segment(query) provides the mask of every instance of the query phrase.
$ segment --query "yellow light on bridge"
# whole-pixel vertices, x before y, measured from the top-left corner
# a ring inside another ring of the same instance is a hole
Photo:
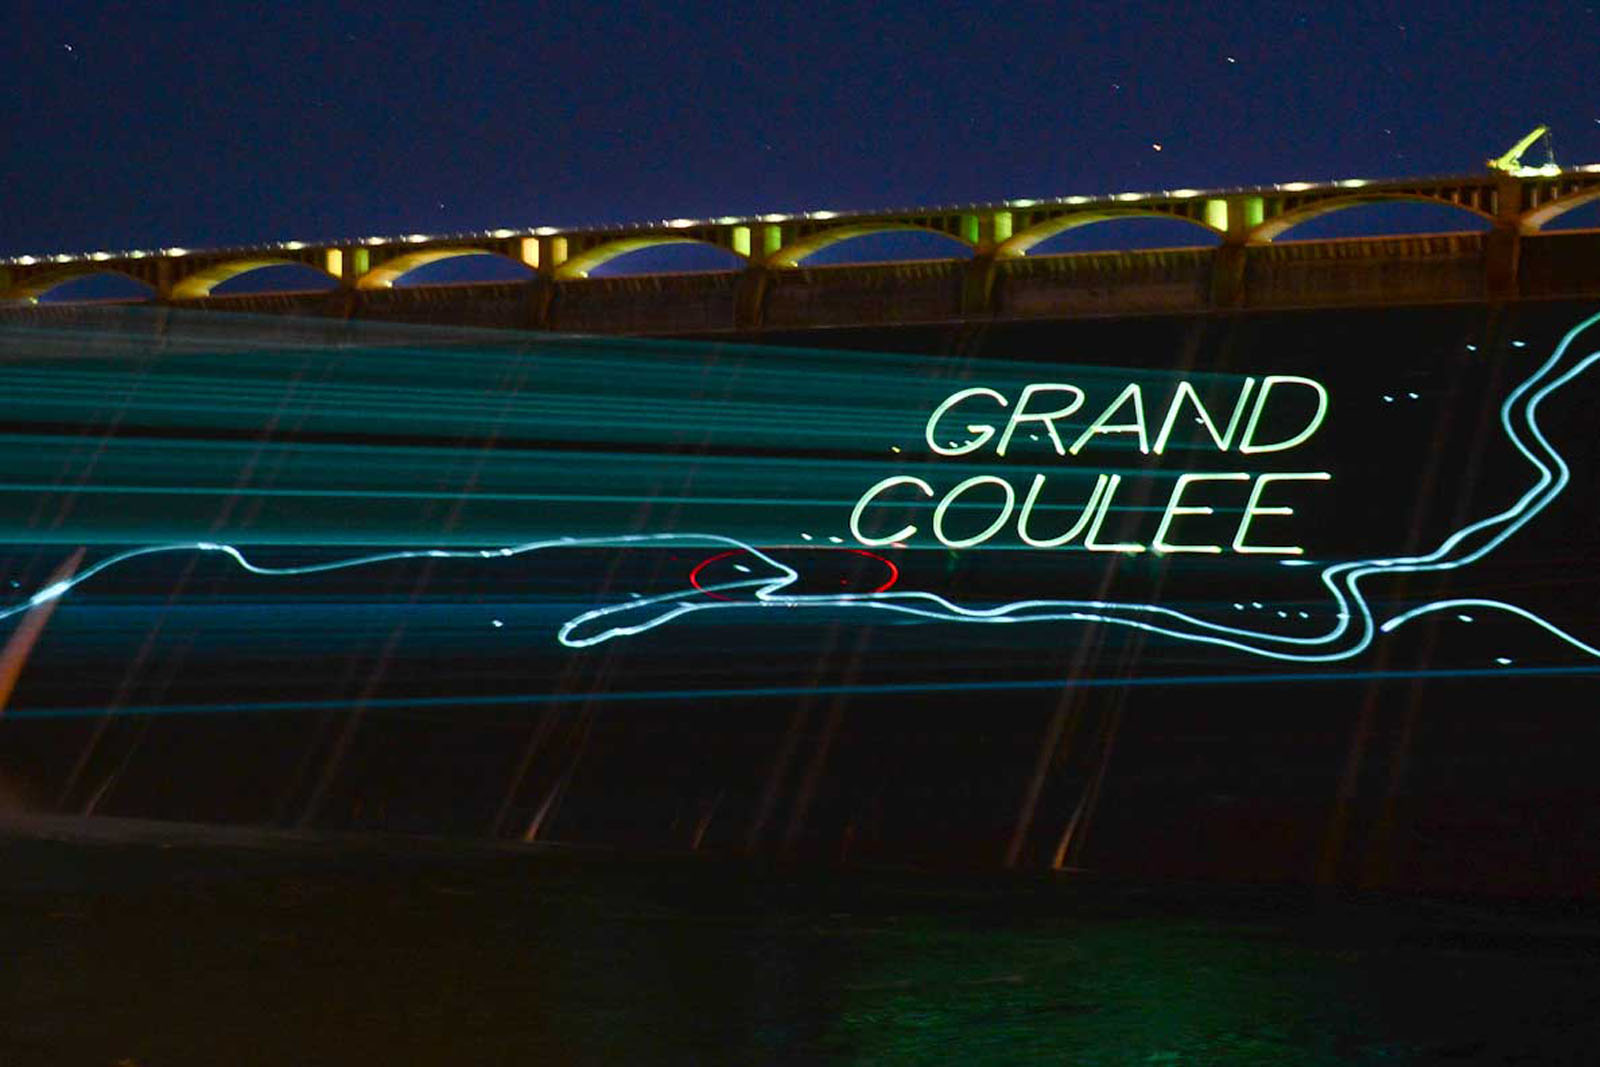
[[[1299,181],[1295,182],[1283,183],[1276,188],[1291,192],[1305,191],[1314,188],[1314,184],[1309,182]]]

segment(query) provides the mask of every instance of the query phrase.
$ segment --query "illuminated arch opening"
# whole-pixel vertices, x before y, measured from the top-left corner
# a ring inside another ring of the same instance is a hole
[[[1064,225],[1044,224],[1017,235],[1001,246],[1001,256],[1063,254],[1089,252],[1125,251],[1214,246],[1222,241],[1222,234],[1211,227],[1183,217],[1158,213],[1126,212],[1114,214],[1100,214],[1086,219],[1080,216],[1070,217]]]
[[[306,263],[276,263],[240,273],[212,287],[212,295],[222,296],[261,293],[288,293],[326,291],[338,287],[338,279]]]
[[[654,273],[682,273],[723,272],[743,269],[748,260],[732,250],[701,241],[677,241],[650,245],[614,255],[588,270],[588,275],[593,277],[620,276]]]
[[[822,265],[969,258],[973,252],[973,246],[962,238],[925,227],[907,224],[864,224],[842,226],[809,235],[777,250],[768,260],[775,266]]]
[[[557,276],[563,278],[585,277],[611,261],[643,251],[661,249],[671,246],[696,245],[702,248],[725,251],[716,246],[692,237],[665,235],[642,235],[607,242],[573,255],[557,268]],[[726,255],[734,258],[734,266],[743,265],[744,257],[727,250]],[[726,261],[710,269],[729,269]],[[638,273],[638,270],[625,269],[614,273]]]
[[[304,291],[330,288],[338,283],[331,276],[304,263],[279,258],[252,258],[211,265],[185,277],[174,283],[172,295],[176,299],[196,299],[219,293],[238,293]]]
[[[1314,205],[1263,223],[1250,233],[1252,241],[1270,241],[1291,230],[1291,240],[1316,240],[1486,230],[1493,224],[1490,215],[1472,208],[1426,197],[1373,195],[1340,199]]]
[[[71,270],[25,282],[6,295],[15,299],[32,299],[42,303],[64,303],[110,301],[122,302],[145,301],[155,298],[157,294],[152,287],[130,276],[117,271],[95,270]]]
[[[401,285],[427,285],[516,281],[525,281],[535,276],[533,269],[508,257],[479,248],[458,247],[425,249],[395,257],[370,270],[356,281],[357,289],[381,289]]]
[[[1562,198],[1544,205],[1527,214],[1523,221],[1529,228],[1547,230],[1592,229],[1600,228],[1600,187],[1582,193]]]

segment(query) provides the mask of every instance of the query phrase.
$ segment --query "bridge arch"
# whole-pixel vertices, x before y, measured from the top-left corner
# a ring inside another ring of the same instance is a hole
[[[1496,220],[1490,212],[1443,197],[1428,196],[1415,193],[1379,193],[1335,197],[1327,200],[1319,200],[1268,219],[1252,229],[1248,236],[1249,243],[1263,243],[1272,241],[1286,231],[1305,222],[1336,212],[1383,202],[1440,205],[1470,214],[1491,224]]]
[[[767,264],[778,267],[796,267],[805,259],[824,248],[855,238],[895,232],[914,232],[931,233],[959,244],[971,254],[975,251],[975,246],[964,238],[937,228],[913,223],[871,222],[833,227],[804,235],[779,248],[767,257]]]
[[[1524,228],[1528,230],[1538,230],[1548,223],[1572,210],[1600,200],[1600,185],[1550,201],[1524,214],[1521,219]]]
[[[16,282],[0,293],[0,299],[36,302],[58,288],[75,282],[98,277],[125,280],[145,291],[145,299],[154,299],[158,294],[157,290],[147,279],[125,270],[87,263],[29,276]]]
[[[491,249],[469,246],[430,247],[402,254],[383,261],[360,276],[355,283],[356,288],[363,290],[387,289],[392,287],[399,278],[423,266],[451,259],[474,256],[490,256],[524,268],[532,277],[532,268],[516,259]]]
[[[172,297],[176,299],[196,299],[209,296],[216,287],[229,280],[262,269],[283,266],[304,267],[337,282],[338,278],[304,260],[273,257],[253,257],[208,265],[175,281],[172,288]]]
[[[1096,224],[1130,218],[1153,218],[1178,221],[1195,226],[1218,238],[1224,236],[1223,232],[1198,219],[1171,212],[1133,208],[1111,208],[1065,214],[1048,219],[1018,232],[997,246],[996,258],[1010,258],[1025,255],[1031,248],[1048,239],[1069,230]]]
[[[563,262],[555,269],[555,276],[559,279],[584,278],[597,267],[628,254],[649,248],[688,244],[701,245],[722,251],[742,262],[749,258],[719,243],[685,235],[669,234],[649,234],[614,239],[580,251]]]

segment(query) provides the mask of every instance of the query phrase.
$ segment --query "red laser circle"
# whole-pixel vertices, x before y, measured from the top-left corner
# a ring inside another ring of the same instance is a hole
[[[689,582],[697,590],[715,599],[729,601],[735,599],[704,588],[699,581],[701,571],[715,562],[734,556],[745,553],[746,549],[731,549],[711,556],[697,564],[689,573]],[[875,594],[887,591],[898,582],[900,575],[899,568],[888,558],[863,549],[851,548],[843,550],[881,562],[888,570],[889,578],[881,585],[871,592]]]

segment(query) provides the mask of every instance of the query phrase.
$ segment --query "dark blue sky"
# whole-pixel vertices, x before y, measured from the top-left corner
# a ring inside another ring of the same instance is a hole
[[[785,7],[606,4],[445,4],[13,3],[0,42],[0,79],[9,119],[1,125],[0,254],[175,244],[198,246],[281,238],[618,221],[810,208],[840,209],[1355,176],[1372,177],[1472,171],[1541,120],[1553,125],[1562,163],[1600,161],[1600,18],[1594,4],[1426,3],[993,6],[973,3],[810,3]]]

